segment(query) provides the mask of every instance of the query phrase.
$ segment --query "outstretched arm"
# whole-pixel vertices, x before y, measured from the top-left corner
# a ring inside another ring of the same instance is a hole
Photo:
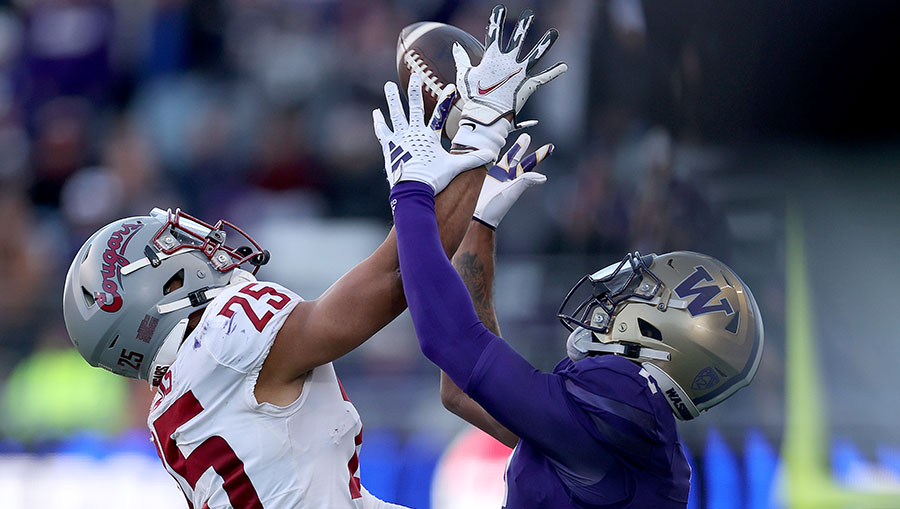
[[[470,223],[467,233],[452,260],[453,265],[467,287],[478,317],[488,330],[499,337],[501,334],[495,314],[493,302],[494,248],[494,231],[483,223],[474,220]],[[479,428],[510,448],[515,447],[518,437],[498,422],[477,403],[468,396],[442,370],[440,388],[442,402],[447,409],[471,424]]]
[[[292,313],[279,333],[288,335],[297,341],[277,341],[267,363],[282,364],[274,369],[290,378],[295,378],[313,368],[338,358],[353,350],[395,318],[406,309],[397,253],[396,231],[392,228],[384,242],[369,256],[345,274],[315,300],[301,303]],[[465,233],[465,228],[471,217],[485,171],[481,170],[462,173],[435,199],[442,249],[447,257],[455,251]]]
[[[527,188],[546,181],[546,176],[533,171],[543,158],[552,152],[553,145],[546,145],[527,157],[522,158],[530,142],[530,137],[523,133],[500,160],[491,169],[483,184],[472,221],[464,238],[453,259],[453,264],[468,289],[479,319],[494,335],[501,336],[493,305],[494,249],[495,230],[511,206]],[[481,429],[509,447],[514,447],[518,440],[516,436],[500,424],[477,403],[467,395],[442,371],[441,386],[441,396],[444,406],[453,413]]]
[[[393,229],[383,244],[370,256],[348,272],[316,300],[301,303],[292,312],[279,332],[260,374],[256,387],[257,399],[276,403],[291,402],[299,393],[301,379],[310,369],[336,359],[357,347],[401,313],[406,306],[399,270],[396,237]],[[440,194],[437,214],[440,222],[441,248],[445,259],[457,249],[472,214],[485,170],[471,171],[495,160],[503,140],[482,144],[478,136],[470,136],[467,152],[449,155],[441,146],[440,135],[455,95],[455,87],[449,85],[440,98],[428,124],[424,124],[424,107],[421,92],[421,79],[415,75],[410,80],[408,92],[410,112],[407,120],[396,85],[388,82],[385,89],[393,130],[387,126],[379,109],[373,112],[376,135],[383,148],[386,174],[390,186],[405,179],[427,184],[432,191]]]
[[[441,250],[434,215],[434,202],[431,190],[421,183],[406,182],[394,187],[391,194],[398,237],[398,247],[404,288],[421,348],[426,357],[445,371],[452,381],[509,431],[539,448],[546,454],[568,465],[590,464],[597,452],[583,445],[595,442],[574,412],[561,377],[538,371],[503,341],[487,329],[479,320],[465,285]]]

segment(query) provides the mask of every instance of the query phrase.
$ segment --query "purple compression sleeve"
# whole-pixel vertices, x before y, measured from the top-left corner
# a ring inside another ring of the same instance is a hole
[[[426,357],[445,371],[458,386],[464,388],[484,348],[495,336],[483,326],[477,316],[466,288],[449,261],[442,247],[435,217],[433,192],[428,185],[416,182],[402,182],[393,187],[391,195],[404,290],[421,348]]]
[[[503,341],[488,330],[479,320],[465,285],[449,261],[441,245],[435,217],[433,191],[428,185],[416,182],[401,182],[394,186],[391,195],[404,290],[421,348],[426,357],[447,373],[452,380],[496,419],[518,436],[533,443],[547,454],[569,465],[577,465],[595,461],[598,445],[573,414],[573,406],[568,397],[561,376],[539,372]]]

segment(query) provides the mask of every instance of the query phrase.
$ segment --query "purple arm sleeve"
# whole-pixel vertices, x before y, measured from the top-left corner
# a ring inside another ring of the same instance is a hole
[[[402,182],[393,187],[391,194],[403,286],[421,348],[426,357],[444,370],[459,387],[464,387],[484,348],[495,336],[483,326],[477,316],[466,288],[449,261],[442,247],[435,217],[433,192],[428,185],[415,182]]]
[[[431,188],[425,184],[414,182],[402,182],[393,187],[391,196],[404,291],[421,348],[425,356],[448,374],[454,382],[503,425],[550,456],[572,467],[592,463],[596,464],[599,444],[579,421],[584,418],[568,398],[562,377],[540,372],[485,327],[478,318],[466,287],[445,254],[440,241],[434,211],[434,197]]]

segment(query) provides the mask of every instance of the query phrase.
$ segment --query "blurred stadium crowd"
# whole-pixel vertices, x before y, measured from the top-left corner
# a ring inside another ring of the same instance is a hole
[[[60,288],[71,256],[91,232],[115,218],[146,213],[153,206],[180,208],[209,221],[224,217],[250,230],[274,220],[303,223],[323,218],[376,218],[385,229],[389,223],[379,151],[371,131],[369,111],[383,102],[381,84],[396,77],[394,41],[402,26],[425,18],[453,23],[480,37],[486,2],[340,1],[183,1],[38,0],[14,2],[0,9],[0,210],[3,221],[0,267],[6,291],[0,293],[0,387],[7,389],[0,428],[9,436],[27,439],[69,432],[85,423],[60,417],[58,430],[26,401],[47,382],[31,383],[29,369],[44,373],[45,363],[66,361],[41,358],[68,346],[59,308]],[[520,345],[552,360],[562,352],[562,334],[553,324],[552,308],[579,274],[617,260],[628,249],[661,252],[685,247],[728,259],[732,239],[727,221],[693,179],[695,173],[722,170],[722,152],[706,144],[697,114],[703,76],[695,19],[661,24],[666,12],[648,11],[636,0],[574,1],[533,3],[543,29],[555,25],[563,35],[552,58],[569,61],[571,72],[558,86],[540,95],[530,112],[542,121],[532,134],[538,142],[553,141],[559,149],[548,167],[551,182],[511,216],[500,241],[500,256],[523,257],[544,276],[531,302],[517,302],[518,310],[541,311],[539,333],[560,339],[558,343],[525,332]],[[86,413],[90,421],[110,430],[141,425],[145,396],[136,399],[134,413],[113,418],[108,408]],[[117,384],[105,379],[98,385],[108,392]],[[411,371],[424,369],[413,355]]]

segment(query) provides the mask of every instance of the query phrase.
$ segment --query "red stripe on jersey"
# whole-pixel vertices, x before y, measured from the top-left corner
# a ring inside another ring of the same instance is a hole
[[[344,400],[345,401],[350,402],[350,401],[339,379],[339,378],[336,377],[338,382],[341,393]]]
[[[252,509],[263,509],[257,493],[245,471],[242,461],[238,458],[229,444],[220,436],[209,437],[193,450],[189,456],[184,457],[171,435],[181,426],[202,412],[203,408],[190,390],[177,399],[153,424],[160,442],[158,450],[162,452],[166,462],[178,474],[193,488],[202,474],[212,467],[224,481],[223,487],[232,505],[236,507]]]
[[[362,441],[362,427],[359,433],[355,436],[354,441],[356,447],[353,455],[348,463],[348,469],[350,473],[349,489],[352,499],[361,498],[361,482],[358,475],[359,467],[359,461],[358,454]],[[338,377],[337,379],[342,396],[345,401],[350,402],[350,401]]]

